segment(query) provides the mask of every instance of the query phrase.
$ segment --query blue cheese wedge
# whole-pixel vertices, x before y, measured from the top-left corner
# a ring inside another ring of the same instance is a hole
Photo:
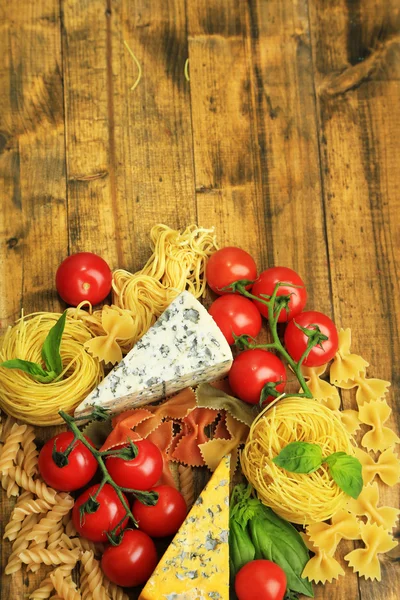
[[[226,456],[221,461],[209,482],[198,499],[139,596],[139,600],[228,600],[229,596],[229,497],[230,457]]]
[[[233,359],[231,350],[223,334],[207,311],[190,292],[184,291],[173,301],[156,322],[125,357],[89,395],[76,409],[75,414],[80,416],[91,412],[94,406],[100,406],[109,410],[114,414],[155,401],[190,386],[222,377],[229,371]]]

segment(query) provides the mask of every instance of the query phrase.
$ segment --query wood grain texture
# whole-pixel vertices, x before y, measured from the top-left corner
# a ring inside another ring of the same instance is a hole
[[[69,253],[85,250],[100,253],[114,267],[140,269],[149,254],[149,230],[157,221],[179,228],[193,222],[216,228],[220,245],[237,244],[252,253],[260,269],[279,264],[296,268],[306,280],[309,296],[308,306],[332,315],[338,325],[353,328],[353,348],[372,363],[368,374],[393,381],[389,401],[397,409],[400,381],[397,366],[400,352],[399,315],[400,212],[398,163],[400,130],[400,12],[396,0],[160,0],[23,0],[0,5],[0,216],[0,329],[13,322],[22,310],[58,310],[61,305],[53,288],[56,266]],[[316,600],[396,600],[400,578],[395,568],[399,555],[396,549],[382,560],[382,584],[367,582],[346,570],[346,578],[314,589]],[[44,573],[2,577],[0,599],[23,598]],[[383,502],[398,506],[398,489],[381,488]],[[194,491],[197,496],[206,482],[207,472],[195,469]],[[123,42],[127,41],[142,67],[142,79],[132,92],[138,69]],[[13,504],[3,495],[1,507],[1,530]],[[355,407],[354,393],[343,393],[344,406]],[[36,430],[40,441],[50,438],[55,429]],[[10,547],[3,542],[1,557],[3,571]],[[341,556],[355,547],[353,542],[343,542]],[[399,427],[398,411],[394,410],[390,425]],[[184,68],[188,57],[190,81],[185,79]]]

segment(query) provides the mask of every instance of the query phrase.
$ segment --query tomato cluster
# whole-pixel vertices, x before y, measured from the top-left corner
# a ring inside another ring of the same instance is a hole
[[[212,290],[220,296],[211,306],[209,311],[230,345],[234,343],[236,337],[247,336],[252,340],[260,333],[263,317],[286,325],[284,336],[284,344],[287,352],[294,362],[299,362],[308,347],[309,339],[313,332],[319,332],[323,339],[313,346],[302,362],[305,366],[311,367],[325,364],[333,358],[338,348],[338,335],[336,327],[329,317],[317,311],[304,311],[307,300],[307,294],[304,282],[296,272],[286,267],[272,267],[257,275],[256,265],[252,257],[242,249],[234,247],[227,247],[216,252],[209,260],[206,273],[208,283]],[[235,395],[249,404],[258,404],[261,400],[269,402],[276,396],[268,394],[268,385],[281,394],[284,390],[287,378],[284,362],[275,354],[265,349],[258,348],[245,350],[236,356],[229,374],[229,383]],[[241,291],[244,295],[240,295],[231,285],[244,279]],[[272,309],[266,303],[273,295],[276,290],[276,298]]]
[[[56,490],[70,492],[80,490],[89,485],[77,497],[72,512],[72,518],[75,529],[81,536],[94,542],[107,542],[111,533],[121,538],[119,545],[108,545],[102,557],[102,568],[107,577],[118,585],[130,587],[143,584],[150,576],[158,561],[156,548],[152,538],[166,537],[175,534],[186,517],[187,508],[184,498],[177,489],[167,485],[157,485],[163,471],[163,461],[161,453],[155,444],[145,439],[136,441],[134,445],[136,456],[131,458],[116,456],[105,456],[105,465],[112,482],[126,491],[122,496],[127,506],[131,506],[132,512],[137,522],[138,529],[127,529],[129,521],[125,508],[113,485],[107,482],[92,483],[97,471],[98,462],[93,452],[80,440],[75,440],[73,432],[65,432],[57,435],[47,442],[42,449],[39,456],[39,470],[44,481]],[[147,506],[138,499],[143,491],[153,491],[157,493],[158,499],[155,505]],[[137,490],[138,494],[130,502],[128,490]],[[92,446],[92,442],[86,437],[87,442]]]

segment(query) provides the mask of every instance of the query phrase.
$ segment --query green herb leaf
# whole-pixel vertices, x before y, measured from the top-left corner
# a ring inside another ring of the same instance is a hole
[[[60,353],[60,347],[62,336],[64,331],[67,313],[65,310],[62,315],[50,330],[44,342],[42,349],[42,358],[45,363],[47,370],[55,372],[57,376],[63,371],[62,359]]]
[[[255,555],[255,549],[250,537],[247,527],[243,529],[235,519],[230,519],[229,526],[229,546],[230,568],[230,576],[233,581],[238,571],[246,564],[254,559]]]
[[[347,494],[356,500],[361,492],[363,487],[362,470],[362,466],[360,462],[356,457],[348,455],[344,452],[337,452],[323,459],[328,465],[330,474],[338,486]]]
[[[298,531],[289,523],[279,517],[269,508],[261,505],[262,511],[259,516],[256,517],[249,522],[250,536],[255,548],[255,559],[265,559],[273,561],[281,567],[285,572],[287,579],[287,587],[289,591],[301,593],[313,598],[313,591],[312,584],[307,579],[300,577],[309,559],[309,553]]]
[[[320,445],[303,442],[292,442],[282,449],[279,455],[274,458],[273,459],[274,464],[290,472],[308,474],[313,472],[321,466],[322,462],[322,451]]]
[[[47,372],[38,364],[33,362],[20,359],[12,359],[0,363],[0,367],[3,367],[11,369],[17,369],[22,371],[30,375],[38,381],[43,383],[47,383],[53,380],[57,376],[55,372],[51,371]]]

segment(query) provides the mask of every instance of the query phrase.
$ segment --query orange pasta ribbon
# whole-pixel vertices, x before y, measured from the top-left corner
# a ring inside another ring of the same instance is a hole
[[[133,409],[135,410],[123,412],[112,420],[113,428],[112,432],[109,435],[101,448],[101,451],[109,450],[114,447],[126,444],[129,440],[136,441],[142,439],[142,436],[133,430],[138,424],[152,416],[151,412],[145,409]]]
[[[175,438],[171,447],[171,454],[172,458],[190,466],[200,466],[204,465],[204,461],[198,446],[208,441],[209,439],[205,432],[205,428],[216,420],[218,414],[218,410],[207,408],[194,408],[182,421],[182,430]]]

